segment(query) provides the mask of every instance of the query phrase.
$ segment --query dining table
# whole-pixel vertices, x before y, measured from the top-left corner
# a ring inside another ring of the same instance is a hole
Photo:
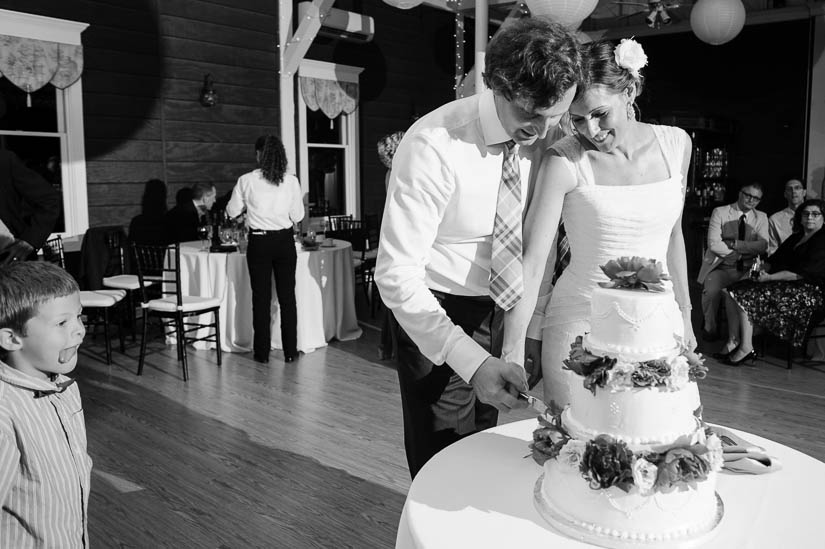
[[[468,436],[442,450],[426,463],[413,480],[404,505],[397,533],[396,549],[434,549],[464,547],[479,549],[511,547],[526,548],[585,549],[595,546],[555,530],[542,515],[534,498],[534,490],[543,470],[530,456],[528,444],[539,421],[529,419],[505,424]],[[817,495],[825,492],[825,464],[803,453],[763,437],[726,427],[731,432],[750,443],[762,447],[773,460],[776,470],[759,475],[731,473],[724,468],[718,476],[717,493],[723,502],[724,513],[712,536],[699,546],[705,549],[811,549],[824,547]],[[683,545],[667,545],[675,549],[696,546],[689,543]],[[645,544],[639,543],[632,546],[642,548]]]
[[[354,269],[351,243],[341,240],[329,239],[316,247],[306,249],[296,241],[297,260],[296,271],[297,334],[297,350],[307,353],[323,347],[334,338],[343,341],[357,339],[362,334],[356,315]],[[245,252],[233,247],[226,251],[209,251],[200,240],[180,243],[180,277],[182,293],[186,295],[216,297],[220,299],[221,349],[227,352],[251,352],[253,344],[252,309],[252,294]],[[271,348],[282,349],[280,308],[273,280],[271,311]],[[215,343],[201,341],[194,344],[197,349],[214,348]]]

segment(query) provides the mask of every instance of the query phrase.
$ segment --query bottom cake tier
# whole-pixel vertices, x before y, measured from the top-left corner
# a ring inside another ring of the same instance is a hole
[[[712,473],[694,489],[642,495],[635,490],[626,492],[616,487],[605,489],[592,489],[579,473],[555,460],[548,460],[534,488],[534,500],[537,510],[551,525],[564,534],[578,540],[608,548],[640,547],[686,549],[700,546],[713,536],[724,512],[722,500],[715,492],[716,473]]]

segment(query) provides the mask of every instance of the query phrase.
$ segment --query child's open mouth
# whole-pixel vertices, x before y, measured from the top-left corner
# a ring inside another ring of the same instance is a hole
[[[79,346],[77,345],[72,347],[64,349],[59,353],[58,359],[59,363],[64,364],[70,361],[76,354]]]

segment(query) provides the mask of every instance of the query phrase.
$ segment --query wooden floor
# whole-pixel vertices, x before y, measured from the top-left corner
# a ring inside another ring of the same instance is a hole
[[[135,376],[137,347],[114,353],[115,364],[107,366],[99,360],[100,344],[88,336],[77,369],[88,429],[89,452],[94,460],[90,506],[90,534],[93,547],[346,548],[388,548],[394,545],[396,527],[410,482],[403,451],[400,399],[393,365],[378,360],[377,332],[365,326],[365,335],[357,342],[337,342],[285,365],[276,350],[269,365],[257,364],[250,355],[224,354],[223,367],[217,367],[214,352],[190,350],[190,381],[183,383],[173,348],[155,342],[142,377]],[[770,358],[753,368],[732,368],[709,361],[710,377],[700,386],[706,419],[768,437],[825,461],[825,364],[785,370],[781,358]],[[533,417],[529,411],[502,416],[501,423]]]

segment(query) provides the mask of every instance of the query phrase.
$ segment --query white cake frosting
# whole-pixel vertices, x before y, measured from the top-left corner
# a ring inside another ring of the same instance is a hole
[[[594,490],[583,480],[579,471],[553,460],[547,460],[540,489],[543,502],[553,514],[557,525],[567,531],[581,531],[580,536],[589,541],[610,547],[621,541],[639,542],[639,546],[650,545],[678,548],[678,541],[687,541],[707,534],[719,520],[717,500],[715,493],[716,473],[711,473],[706,481],[699,483],[696,489],[644,496],[634,489],[627,493],[616,487],[612,487],[605,490]]]
[[[558,529],[578,539],[606,547],[657,547],[678,548],[695,547],[713,534],[722,514],[722,504],[715,492],[716,472],[721,465],[721,448],[715,456],[713,466],[705,479],[664,489],[657,484],[644,492],[636,485],[636,477],[627,492],[613,484],[607,488],[592,487],[583,467],[588,470],[583,453],[571,463],[567,461],[603,434],[625,444],[633,456],[633,463],[656,454],[663,456],[675,447],[684,448],[694,443],[705,444],[704,426],[694,413],[701,406],[697,385],[687,374],[688,360],[681,356],[674,329],[681,320],[671,291],[653,292],[600,288],[593,292],[591,327],[582,344],[591,356],[617,358],[599,384],[575,371],[565,371],[571,390],[570,402],[561,415],[561,425],[569,438],[559,455],[546,461],[534,495],[537,507],[543,516]],[[636,373],[635,366],[648,361],[671,366],[665,382],[648,387],[610,383],[611,377],[619,368]],[[564,453],[572,442],[579,449]]]
[[[648,360],[673,354],[677,347],[674,334],[683,332],[678,327],[682,320],[678,313],[673,292],[669,289],[662,292],[649,292],[641,290],[626,290],[598,288],[593,291],[591,302],[591,333],[585,336],[584,346],[595,355],[615,357],[619,356],[629,359]]]
[[[570,403],[563,413],[563,423],[576,439],[589,440],[600,434],[607,434],[625,441],[630,445],[670,444],[679,437],[696,429],[697,420],[693,413],[701,406],[696,382],[690,382],[681,390],[675,391],[664,388],[635,388],[623,391],[598,390],[595,395],[583,386],[580,376],[572,372],[564,372],[570,376]]]

